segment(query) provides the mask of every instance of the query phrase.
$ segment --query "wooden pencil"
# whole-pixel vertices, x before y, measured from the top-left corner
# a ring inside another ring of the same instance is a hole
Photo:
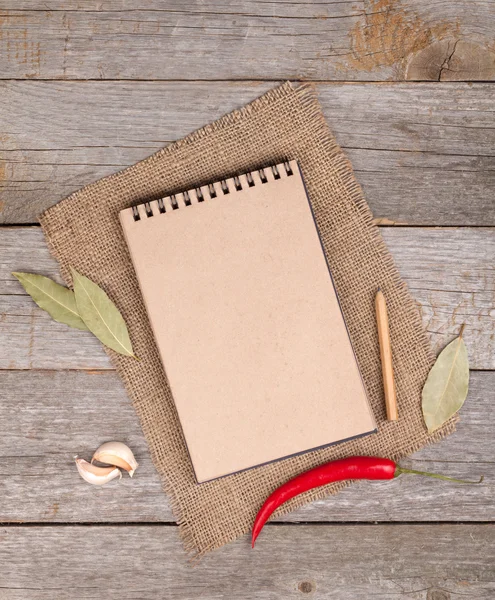
[[[389,324],[386,303],[384,295],[379,288],[375,298],[375,304],[378,334],[380,349],[383,383],[386,407],[388,421],[396,421],[398,418],[398,413],[395,382],[394,378]]]

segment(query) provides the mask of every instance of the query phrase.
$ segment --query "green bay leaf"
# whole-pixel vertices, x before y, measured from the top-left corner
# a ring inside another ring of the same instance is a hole
[[[121,314],[115,305],[101,288],[89,279],[71,268],[74,286],[75,297],[79,313],[90,331],[106,346],[120,354],[128,356],[135,357],[125,322]]]
[[[460,335],[445,347],[438,357],[435,363],[430,371],[422,392],[422,408],[425,421],[429,432],[433,432],[440,427],[461,408],[467,396],[469,381],[469,367],[467,350],[463,340],[461,331]]]
[[[84,330],[88,329],[84,322],[81,318],[78,311],[75,298],[73,291],[63,286],[44,276],[36,274],[19,272],[11,273],[17,278],[27,292],[41,309],[46,311],[55,321],[63,323],[77,329]]]

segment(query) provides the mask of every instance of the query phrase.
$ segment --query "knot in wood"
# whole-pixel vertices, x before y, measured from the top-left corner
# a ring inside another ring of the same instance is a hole
[[[427,600],[450,600],[451,596],[450,593],[443,590],[437,589],[433,589],[428,591],[427,596]]]
[[[298,587],[299,591],[305,594],[308,594],[312,592],[316,589],[316,585],[312,582],[308,581],[303,581],[299,583]]]

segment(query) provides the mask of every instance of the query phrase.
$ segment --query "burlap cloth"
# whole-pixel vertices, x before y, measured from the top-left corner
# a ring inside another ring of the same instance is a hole
[[[220,120],[157,152],[146,160],[85,187],[46,211],[39,219],[51,250],[61,265],[62,277],[70,284],[69,264],[102,286],[122,312],[130,331],[133,347],[141,362],[107,351],[124,382],[139,418],[154,462],[170,500],[186,548],[196,558],[246,533],[266,496],[292,476],[326,461],[354,454],[387,456],[397,460],[454,431],[455,417],[433,436],[427,433],[421,413],[421,390],[433,359],[416,304],[410,296],[381,237],[348,162],[327,127],[313,89],[306,85],[295,88],[288,82]],[[151,331],[118,220],[118,211],[132,205],[284,160],[297,159],[301,165],[318,226],[360,366],[379,427],[377,434],[295,457],[200,485],[196,485],[172,398]],[[389,310],[400,418],[397,422],[386,422],[374,310],[374,296],[378,285],[385,291]],[[340,490],[346,484],[334,484],[300,495],[278,510],[279,515]]]

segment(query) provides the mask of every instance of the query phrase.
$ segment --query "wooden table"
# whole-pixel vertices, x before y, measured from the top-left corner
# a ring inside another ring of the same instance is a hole
[[[289,0],[86,0],[0,0],[0,183],[0,599],[277,599],[302,598],[442,600],[495,598],[494,476],[495,378],[495,1],[345,0],[316,2]],[[327,120],[352,161],[384,237],[419,306],[436,350],[444,346],[466,322],[465,338],[472,368],[470,393],[457,432],[442,443],[420,451],[403,464],[462,477],[486,476],[484,485],[463,487],[410,476],[387,483],[362,482],[327,500],[314,503],[271,525],[253,552],[246,537],[206,557],[197,567],[191,568],[181,546],[173,516],[153,468],[135,414],[106,355],[92,336],[52,322],[25,294],[10,271],[32,271],[58,278],[57,265],[50,257],[37,222],[37,214],[81,186],[124,167],[257,96],[285,79],[316,81]],[[76,452],[88,458],[102,440],[127,440],[142,464],[136,477],[96,489],[78,478],[72,458]]]

